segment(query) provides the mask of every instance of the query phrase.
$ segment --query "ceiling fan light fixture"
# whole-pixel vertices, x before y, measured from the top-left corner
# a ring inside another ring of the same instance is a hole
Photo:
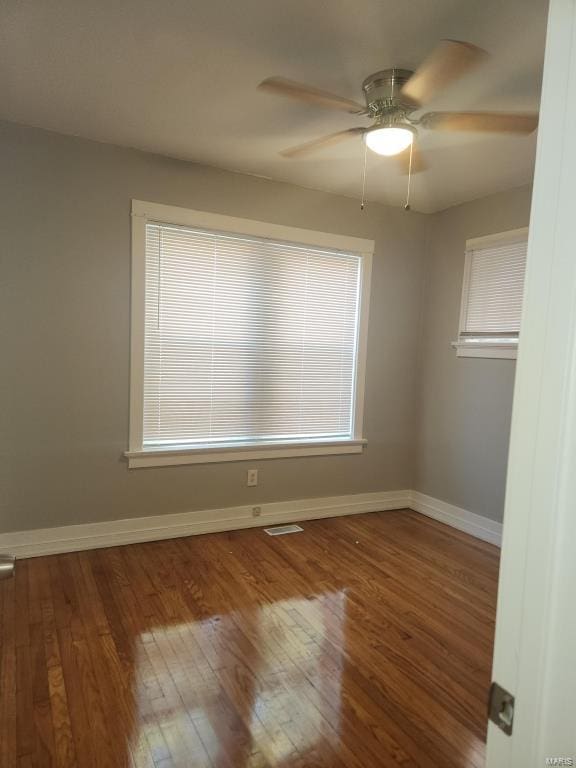
[[[400,126],[391,126],[387,127],[377,127],[364,133],[364,139],[369,149],[380,155],[391,156],[398,154],[406,149],[412,144],[414,136],[414,132],[411,128]]]

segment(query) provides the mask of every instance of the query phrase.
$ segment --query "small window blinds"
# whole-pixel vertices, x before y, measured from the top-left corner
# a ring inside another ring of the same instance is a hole
[[[246,236],[151,222],[146,223],[146,239],[143,445],[147,447],[189,446],[200,447],[352,437],[360,278],[360,257],[352,254]]]
[[[462,301],[460,332],[461,341],[517,340],[520,328],[527,245],[526,235],[511,239],[503,235],[502,240],[493,239],[483,247],[473,248],[467,251]]]

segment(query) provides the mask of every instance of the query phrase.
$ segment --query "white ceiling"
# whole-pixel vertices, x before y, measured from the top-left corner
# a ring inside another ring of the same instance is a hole
[[[428,109],[537,110],[539,97],[547,7],[545,0],[233,0],[2,0],[0,7],[0,118],[115,144],[123,145],[356,197],[360,196],[362,144],[359,138],[304,159],[288,160],[277,156],[280,149],[362,122],[356,118],[255,91],[258,82],[274,74],[305,82],[362,101],[361,82],[368,74],[391,65],[414,69],[440,38],[466,39],[488,50],[493,57],[481,70],[450,89]],[[457,135],[425,132],[419,145],[427,153],[431,168],[413,179],[413,208],[428,212],[531,181],[536,137],[502,137],[473,134]],[[407,180],[392,168],[389,161],[369,153],[368,198],[395,205],[402,205]]]

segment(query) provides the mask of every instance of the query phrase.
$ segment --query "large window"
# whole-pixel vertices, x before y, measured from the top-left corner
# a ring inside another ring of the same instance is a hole
[[[459,356],[516,358],[520,327],[523,295],[528,233],[526,229],[522,229],[467,241],[458,342],[454,343]]]
[[[132,413],[129,457],[131,466],[216,461],[309,454],[362,451],[361,416],[369,266],[372,242],[263,224],[134,201],[133,210]]]

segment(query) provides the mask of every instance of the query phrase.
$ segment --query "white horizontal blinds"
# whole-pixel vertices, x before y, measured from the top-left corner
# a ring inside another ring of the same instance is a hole
[[[148,223],[146,245],[146,311],[143,445],[214,444],[316,438],[351,438],[361,258],[357,256],[267,240],[154,223]]]
[[[470,251],[467,280],[467,293],[461,332],[463,336],[496,336],[517,337],[520,329],[520,323],[526,260],[527,242],[524,238],[513,241],[503,241]]]

